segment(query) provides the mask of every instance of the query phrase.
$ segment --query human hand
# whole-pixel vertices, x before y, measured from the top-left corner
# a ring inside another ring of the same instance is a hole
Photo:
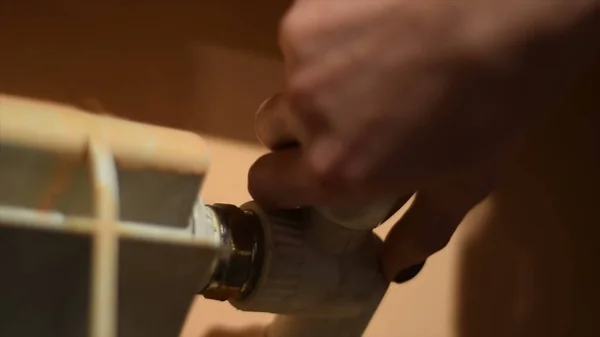
[[[391,280],[400,271],[417,264],[444,247],[467,212],[492,190],[503,158],[537,118],[556,103],[572,78],[583,65],[581,54],[580,23],[587,20],[589,13],[597,14],[595,1],[570,2],[559,0],[519,1],[401,1],[389,0],[371,1],[297,0],[282,22],[280,43],[286,60],[286,91],[282,106],[288,104],[288,109],[276,109],[259,121],[257,135],[275,151],[260,158],[250,170],[249,189],[255,199],[265,205],[281,208],[365,201],[392,193],[400,199],[417,192],[414,204],[386,238],[383,269]],[[280,144],[297,146],[281,148]]]

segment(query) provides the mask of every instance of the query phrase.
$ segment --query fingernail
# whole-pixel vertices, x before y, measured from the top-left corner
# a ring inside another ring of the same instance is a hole
[[[423,268],[425,261],[424,262],[417,264],[400,271],[396,276],[394,280],[394,282],[400,284],[409,281],[418,275]]]

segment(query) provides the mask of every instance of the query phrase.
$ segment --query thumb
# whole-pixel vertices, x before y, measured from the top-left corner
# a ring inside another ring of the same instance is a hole
[[[401,283],[409,280],[419,272],[427,258],[441,250],[448,244],[457,228],[469,211],[491,193],[495,181],[496,175],[492,169],[476,174],[465,174],[461,177],[455,178],[442,184],[435,188],[424,189],[416,193],[413,203],[405,214],[393,227],[385,239],[382,257],[382,262],[384,273],[389,280]]]

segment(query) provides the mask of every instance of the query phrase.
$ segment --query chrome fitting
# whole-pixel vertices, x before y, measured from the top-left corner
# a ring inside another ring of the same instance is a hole
[[[201,293],[205,298],[219,301],[236,300],[242,299],[251,292],[260,274],[263,258],[263,232],[259,217],[252,212],[243,210],[236,206],[225,204],[215,204],[206,206],[215,216],[218,224],[221,243],[226,253],[219,260],[216,266],[211,280],[208,285]]]

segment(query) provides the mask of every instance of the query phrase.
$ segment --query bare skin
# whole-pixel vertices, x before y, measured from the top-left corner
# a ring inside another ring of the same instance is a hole
[[[270,207],[285,208],[353,201],[369,202],[381,195],[393,193],[401,200],[416,192],[415,203],[386,238],[383,265],[386,274],[392,281],[399,272],[423,261],[444,247],[466,214],[492,191],[504,157],[518,146],[519,140],[536,121],[557,104],[600,46],[599,1],[529,0],[512,1],[380,0],[376,1],[296,0],[280,25],[280,43],[286,62],[286,99],[290,109],[271,115],[258,137],[283,140],[294,147],[278,148],[257,160],[249,174],[249,190],[256,200]]]

